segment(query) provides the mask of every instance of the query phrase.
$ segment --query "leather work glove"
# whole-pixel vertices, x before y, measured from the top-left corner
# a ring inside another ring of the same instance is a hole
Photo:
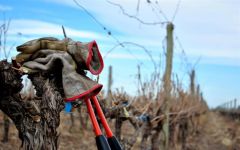
[[[89,70],[92,74],[96,75],[100,74],[103,68],[103,60],[98,48],[97,43],[94,41],[86,43],[78,42],[76,42],[69,38],[66,38],[62,40],[59,40],[55,38],[51,37],[44,37],[46,38],[41,38],[29,41],[17,47],[17,51],[20,52],[16,57],[16,61],[21,64],[28,61],[33,59],[33,57],[32,56],[40,50],[48,50],[52,49],[52,50],[68,52],[73,58],[76,62],[77,66],[78,67],[82,69]]]
[[[103,60],[98,48],[96,41],[93,41],[88,43],[76,42],[69,39],[67,47],[67,51],[72,55],[74,59],[81,68],[84,69],[89,70],[92,74],[96,75],[100,74],[103,68]]]
[[[30,60],[32,54],[33,54],[39,50],[44,49],[51,49],[63,51],[66,51],[66,46],[64,42],[58,40],[58,39],[51,37],[43,37],[45,38],[41,38],[29,41],[19,46],[17,46],[17,51],[21,53],[16,56],[16,59],[18,63],[22,63],[26,61]]]
[[[100,91],[102,87],[102,85],[97,83],[98,82],[93,81],[89,78],[76,72],[76,64],[70,54],[64,51],[55,50],[43,49],[44,50],[39,50],[31,56],[32,60],[26,61],[28,62],[23,63],[23,68],[27,68],[32,71],[34,72],[43,71],[48,72],[54,69],[57,64],[58,66],[61,61],[62,69],[62,81],[64,92],[66,99],[64,100],[69,101],[73,101],[77,99],[82,99],[89,98],[93,96],[96,96]]]

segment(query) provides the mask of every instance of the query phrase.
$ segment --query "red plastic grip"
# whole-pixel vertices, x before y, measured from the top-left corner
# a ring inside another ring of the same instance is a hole
[[[109,138],[113,137],[113,134],[107,122],[103,112],[96,96],[94,96],[91,98],[96,108],[98,116],[100,117],[101,121],[106,132],[107,137]]]
[[[96,136],[102,135],[102,133],[96,118],[92,105],[90,100],[89,99],[85,99],[85,100],[87,107],[90,118],[93,126],[94,130]]]

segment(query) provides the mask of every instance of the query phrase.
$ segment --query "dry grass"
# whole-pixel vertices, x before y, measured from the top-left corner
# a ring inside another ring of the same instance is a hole
[[[201,116],[199,124],[200,128],[200,132],[194,135],[190,135],[187,139],[187,146],[189,150],[240,150],[240,130],[239,121],[234,121],[224,117],[215,112],[210,112]],[[95,140],[90,123],[88,128],[84,133],[80,128],[80,123],[76,120],[74,127],[71,132],[69,131],[71,124],[70,119],[70,115],[62,113],[61,116],[61,124],[59,128],[60,136],[60,143],[59,150],[96,150]],[[17,130],[12,123],[10,126],[9,143],[0,143],[0,150],[10,150],[19,149],[20,144],[20,140],[18,139]],[[131,123],[125,122],[123,126],[122,133],[123,131],[123,136],[132,136],[133,134],[134,128],[132,128]],[[133,147],[133,150],[139,150],[141,142],[139,138]],[[3,130],[2,117],[1,113],[0,118],[1,121],[0,124],[1,131]],[[2,131],[0,133],[0,137],[2,137]]]

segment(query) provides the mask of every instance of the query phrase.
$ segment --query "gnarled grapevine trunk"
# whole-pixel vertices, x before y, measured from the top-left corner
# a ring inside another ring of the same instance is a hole
[[[3,143],[8,142],[8,137],[9,129],[10,121],[7,115],[4,114],[3,119],[4,123],[4,127],[3,136],[2,140],[1,140]]]
[[[59,81],[60,77],[56,74],[55,75],[49,74],[37,74],[29,76],[32,82],[35,87],[37,96],[32,99],[23,99],[19,93],[23,87],[21,83],[21,75],[6,61],[0,61],[0,100],[0,109],[12,119],[19,133],[19,137],[22,141],[22,148],[28,150],[32,149],[37,150],[53,150],[57,149],[58,145],[58,134],[56,130],[59,125],[60,121],[60,111],[64,108],[64,104],[62,96],[58,87],[62,86],[56,86]]]

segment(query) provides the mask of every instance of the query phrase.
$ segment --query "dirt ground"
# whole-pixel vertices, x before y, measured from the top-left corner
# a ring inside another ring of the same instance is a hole
[[[191,135],[187,140],[188,145],[186,146],[191,150],[240,150],[240,122],[235,120],[235,121],[231,120],[230,118],[224,117],[218,113],[214,112],[209,112],[209,113],[202,117],[200,124],[201,124],[201,128],[199,133],[195,135]]]
[[[191,135],[187,138],[187,149],[192,150],[240,150],[240,121],[234,121],[228,118],[224,117],[219,114],[215,112],[210,112],[201,117],[200,126],[200,130],[197,134]],[[95,140],[93,132],[90,123],[89,124],[87,129],[83,132],[79,122],[76,117],[74,125],[74,127],[70,129],[71,125],[70,116],[69,114],[61,113],[61,124],[59,128],[60,136],[60,141],[59,150],[96,150]],[[9,143],[4,143],[0,142],[0,150],[12,150],[19,149],[21,143],[18,138],[17,131],[12,123],[10,127],[9,139]],[[0,115],[0,138],[2,138],[3,130],[2,112]],[[140,149],[138,145],[141,143],[137,142],[133,149],[137,150]],[[77,116],[79,114],[74,114]]]

